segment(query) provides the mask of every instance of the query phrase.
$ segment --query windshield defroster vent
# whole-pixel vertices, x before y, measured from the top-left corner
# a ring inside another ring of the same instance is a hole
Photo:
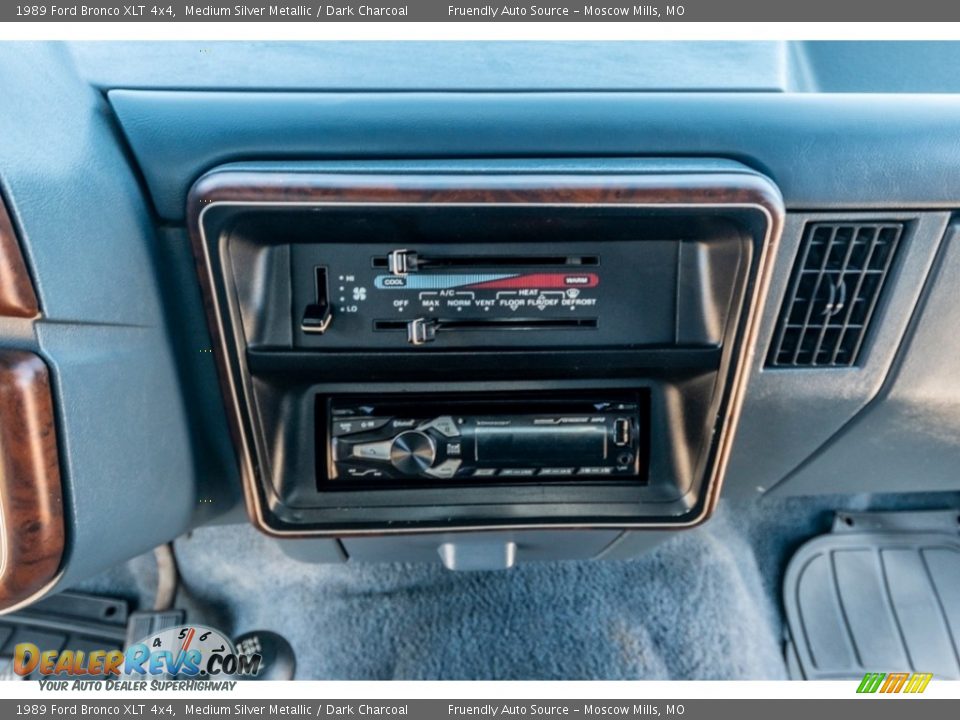
[[[788,291],[781,308],[776,331],[767,360],[767,367],[845,367],[855,365],[905,226],[901,223],[813,223],[806,226]]]

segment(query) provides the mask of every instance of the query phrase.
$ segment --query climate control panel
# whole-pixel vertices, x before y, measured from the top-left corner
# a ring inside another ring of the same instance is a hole
[[[292,263],[295,297],[293,323],[298,345],[309,347],[431,348],[589,345],[612,346],[671,344],[674,340],[674,305],[662,301],[676,296],[676,244],[645,241],[641,249],[632,241],[601,241],[588,244],[565,243],[499,246],[495,244],[406,247],[372,244],[295,246]]]

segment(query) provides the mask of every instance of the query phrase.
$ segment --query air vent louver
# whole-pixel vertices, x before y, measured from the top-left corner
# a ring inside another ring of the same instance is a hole
[[[767,367],[847,367],[855,364],[896,252],[904,227],[902,223],[813,223],[806,226],[787,295],[781,308],[777,328],[767,361]]]

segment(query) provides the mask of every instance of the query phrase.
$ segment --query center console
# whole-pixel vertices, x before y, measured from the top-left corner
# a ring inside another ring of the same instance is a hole
[[[734,432],[773,246],[779,237],[784,208],[772,182],[741,165],[719,161],[636,161],[605,171],[603,162],[518,163],[511,165],[420,163],[413,169],[390,163],[351,166],[302,163],[223,166],[207,174],[193,187],[189,210],[192,237],[251,520],[264,531],[281,536],[386,534],[528,529],[686,527],[706,520],[716,502]]]

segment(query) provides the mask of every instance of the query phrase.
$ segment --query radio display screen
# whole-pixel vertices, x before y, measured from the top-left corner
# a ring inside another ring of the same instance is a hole
[[[599,462],[607,458],[608,435],[603,424],[590,425],[586,424],[564,425],[547,428],[540,426],[511,425],[479,426],[475,429],[477,461],[488,466],[544,464],[544,458],[548,458],[551,465],[578,465]]]

